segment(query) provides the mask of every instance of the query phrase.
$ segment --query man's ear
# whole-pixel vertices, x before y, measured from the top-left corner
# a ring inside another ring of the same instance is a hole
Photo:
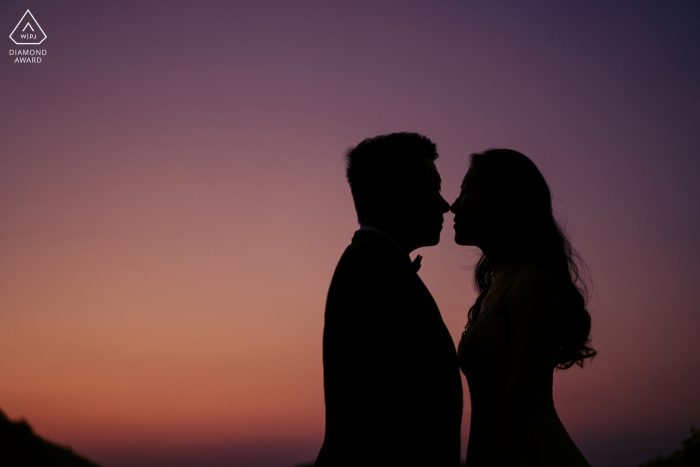
[[[411,190],[409,190],[406,184],[398,181],[392,185],[390,193],[392,203],[401,207],[406,207],[410,205],[412,200],[412,196]]]

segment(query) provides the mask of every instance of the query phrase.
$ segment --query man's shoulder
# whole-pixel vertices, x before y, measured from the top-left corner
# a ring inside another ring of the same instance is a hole
[[[414,292],[415,273],[410,269],[410,260],[389,241],[377,234],[358,231],[352,241],[343,254],[336,268],[329,288],[326,305],[326,325],[342,321],[344,326],[350,326],[349,322],[362,323],[368,318],[375,322],[392,316],[392,310],[397,307],[403,309],[407,306],[405,302]],[[377,312],[379,308],[383,309],[381,313]]]

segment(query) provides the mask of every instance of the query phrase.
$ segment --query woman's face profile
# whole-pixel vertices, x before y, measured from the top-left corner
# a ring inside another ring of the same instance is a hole
[[[470,167],[463,181],[460,194],[456,201],[451,205],[451,210],[455,215],[454,222],[455,238],[455,242],[460,245],[469,246],[481,246],[483,238],[488,238],[487,229],[490,223],[490,219],[492,216],[492,208],[484,191],[482,184],[478,179],[476,171],[473,167]]]

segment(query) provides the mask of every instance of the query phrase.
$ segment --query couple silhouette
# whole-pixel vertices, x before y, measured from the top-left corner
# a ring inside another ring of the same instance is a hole
[[[590,316],[585,307],[586,286],[579,277],[576,254],[552,215],[550,190],[536,166],[525,155],[508,149],[493,149],[471,156],[471,165],[463,181],[459,197],[451,206],[441,195],[441,179],[434,163],[438,156],[434,142],[417,133],[394,133],[365,140],[347,152],[347,174],[360,226],[338,263],[328,292],[323,340],[324,385],[326,409],[325,439],[314,466],[459,466],[463,398],[460,368],[468,382],[472,409],[466,466],[589,466],[558,418],[552,399],[552,376],[555,368],[568,368],[596,355],[590,344]],[[455,242],[477,247],[483,252],[474,270],[478,298],[470,310],[457,352],[434,299],[417,274],[421,257],[412,262],[408,254],[418,248],[438,244],[446,212],[454,213]]]

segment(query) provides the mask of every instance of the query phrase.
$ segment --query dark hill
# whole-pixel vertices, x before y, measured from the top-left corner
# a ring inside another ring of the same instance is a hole
[[[655,459],[640,466],[641,467],[700,467],[700,430],[690,429],[690,437],[682,441],[682,447],[666,457],[660,456]]]
[[[666,457],[660,455],[656,458],[638,467],[700,467],[700,430],[691,428],[689,437],[682,441],[682,447]],[[313,467],[313,462],[308,464],[298,465],[295,467]],[[463,462],[460,467],[466,467]]]
[[[82,456],[77,455],[69,448],[57,445],[43,439],[35,434],[29,424],[24,420],[13,422],[0,410],[0,465],[4,467],[32,467],[36,466],[49,467],[100,467]]]

